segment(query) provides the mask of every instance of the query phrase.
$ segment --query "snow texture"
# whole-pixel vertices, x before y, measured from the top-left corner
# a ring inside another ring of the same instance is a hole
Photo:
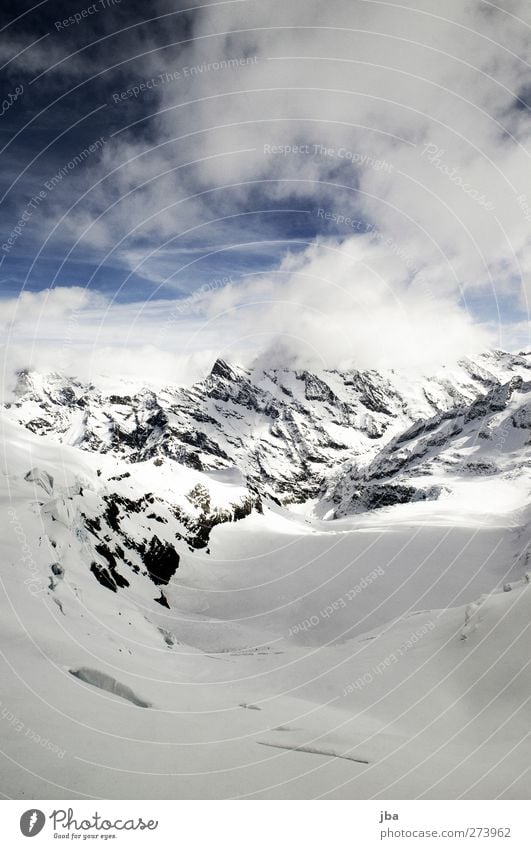
[[[3,685],[0,708],[0,745],[4,755],[2,791],[13,798],[529,798],[528,699],[530,690],[529,639],[531,596],[529,580],[531,375],[529,356],[491,352],[414,384],[399,374],[243,370],[218,360],[209,378],[189,389],[173,387],[111,396],[64,375],[19,374],[15,398],[0,414],[4,450],[0,465]]]

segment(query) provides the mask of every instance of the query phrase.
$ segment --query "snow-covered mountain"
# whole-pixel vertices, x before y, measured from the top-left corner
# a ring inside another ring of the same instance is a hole
[[[318,375],[303,371],[272,369],[247,371],[218,360],[207,378],[190,388],[167,387],[160,391],[145,388],[133,394],[104,394],[95,387],[63,376],[20,372],[15,390],[15,398],[6,411],[9,417],[40,435],[46,434],[65,443],[89,451],[115,455],[132,463],[168,457],[183,465],[202,471],[237,468],[252,491],[285,502],[302,502],[318,494],[330,472],[346,461],[370,461],[385,444],[415,423],[416,428],[441,413],[454,417],[458,409],[464,408],[518,376],[531,380],[531,358],[500,352],[491,352],[436,374],[417,379],[394,373],[321,371]]]
[[[436,499],[458,490],[475,479],[486,476],[494,481],[499,491],[507,484],[515,489],[521,488],[526,497],[529,491],[531,463],[531,382],[516,376],[505,383],[494,387],[473,402],[449,409],[428,419],[420,420],[394,438],[367,463],[349,462],[329,480],[319,507],[320,513],[335,517],[411,501]]]
[[[528,797],[527,713],[522,708],[530,686],[527,634],[531,600],[529,554],[531,474],[531,357],[492,352],[417,381],[394,373],[246,371],[218,361],[208,378],[190,388],[144,389],[117,396],[64,376],[20,373],[13,399],[0,412],[2,451],[0,462],[1,581],[4,600],[0,631],[5,664],[0,727],[0,747],[6,756],[4,792],[16,798],[346,797]]]

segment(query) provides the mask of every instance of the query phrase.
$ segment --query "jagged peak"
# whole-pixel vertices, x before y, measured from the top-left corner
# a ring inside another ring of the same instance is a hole
[[[212,367],[210,372],[210,376],[231,379],[235,376],[234,373],[229,365],[225,360],[221,358],[217,358]]]
[[[233,363],[229,363],[219,356],[214,363],[208,377],[215,377],[230,381],[234,381],[249,376],[249,372],[241,366]]]

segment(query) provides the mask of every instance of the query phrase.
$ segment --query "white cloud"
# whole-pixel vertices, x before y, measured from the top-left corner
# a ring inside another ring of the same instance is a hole
[[[211,295],[209,313],[214,328],[219,317],[225,320],[230,316],[233,345],[267,349],[262,361],[281,365],[286,358],[293,364],[318,367],[399,368],[427,370],[489,347],[495,340],[493,330],[477,324],[455,300],[431,284],[429,273],[417,274],[409,282],[407,267],[388,246],[368,235],[364,237],[353,237],[341,243],[331,241],[312,245],[301,255],[289,257],[275,274],[247,278],[244,284],[229,286]]]
[[[251,1],[201,9],[196,18],[193,43],[177,52],[157,51],[146,58],[145,76],[193,67],[203,69],[192,75],[183,75],[157,88],[161,113],[150,121],[152,144],[124,133],[105,146],[104,167],[108,171],[128,161],[97,193],[98,204],[104,209],[117,194],[135,190],[90,231],[98,246],[113,247],[121,258],[135,257],[190,228],[220,216],[298,197],[343,214],[364,214],[420,268],[428,268],[442,295],[457,298],[461,287],[489,291],[493,298],[510,296],[523,307],[531,254],[530,226],[516,197],[523,192],[531,199],[530,126],[527,113],[513,109],[518,94],[531,78],[526,58],[529,33],[529,7],[523,0],[511,0],[502,10],[476,1],[451,0],[443,6],[432,1],[417,9],[398,4],[333,0],[324,7],[320,0],[288,3],[278,0],[266,3]],[[275,145],[308,145],[311,153],[280,155],[267,152]],[[160,269],[171,266],[171,259],[157,262],[157,254],[143,266],[160,283]],[[238,68],[215,70],[218,60],[246,57],[254,60]],[[130,247],[140,233],[150,247]],[[382,169],[369,164],[375,160],[390,166]],[[314,144],[329,151],[315,153]]]
[[[46,373],[56,371],[110,387],[122,384],[124,379],[133,386],[150,385],[159,386],[170,383],[188,384],[206,375],[220,352],[220,325],[215,331],[198,314],[208,293],[186,301],[154,301],[120,304],[79,287],[59,287],[35,293],[23,292],[17,299],[5,299],[0,302],[0,312],[5,322],[6,340],[1,349],[1,375],[2,395],[8,395],[14,384],[14,371],[25,368]]]
[[[135,347],[153,343],[172,356],[198,351],[249,352],[284,338],[284,349],[298,360],[333,365],[350,362],[366,366],[440,362],[508,337],[491,323],[479,326],[468,313],[466,304],[481,296],[485,314],[496,316],[499,303],[526,310],[531,280],[531,233],[522,194],[531,208],[530,111],[514,109],[517,96],[531,82],[531,68],[527,62],[531,17],[527,2],[507,0],[502,9],[479,1],[450,0],[443,6],[431,0],[418,9],[391,2],[249,0],[200,10],[194,22],[195,41],[185,47],[151,53],[141,64],[145,78],[190,67],[203,69],[192,75],[181,75],[157,88],[161,113],[144,124],[149,133],[122,133],[105,143],[101,164],[91,163],[94,182],[116,169],[65,222],[63,233],[83,236],[82,243],[160,284],[188,288],[181,252],[204,242],[206,255],[222,236],[228,245],[241,239],[245,221],[205,223],[270,206],[297,205],[314,217],[317,208],[373,222],[370,233],[339,239],[322,238],[298,256],[288,254],[275,273],[267,268],[204,299],[206,322],[178,322],[179,336],[170,352],[167,331],[159,343],[165,312],[156,305],[109,306],[100,330],[86,343],[105,348],[114,333],[127,351],[135,333]],[[243,67],[215,70],[215,61],[243,57],[254,59]],[[302,152],[272,153],[273,146],[309,146]],[[138,83],[139,64],[134,64],[131,80]],[[97,325],[87,320],[86,338]]]
[[[44,289],[37,292],[23,291],[15,298],[2,299],[1,304],[1,316],[6,331],[13,330],[14,326],[24,326],[27,332],[33,326],[36,330],[41,323],[45,325],[51,321],[62,320],[67,316],[85,310],[91,306],[102,306],[106,300],[99,294],[81,287],[72,286],[70,287],[58,287],[51,289]]]

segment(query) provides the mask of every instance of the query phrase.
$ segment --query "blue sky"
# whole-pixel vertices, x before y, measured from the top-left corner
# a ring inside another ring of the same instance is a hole
[[[29,358],[39,367],[54,365],[53,349],[63,350],[60,325],[74,311],[87,333],[79,338],[83,358],[114,346],[133,362],[145,361],[145,343],[155,340],[164,310],[176,309],[175,334],[165,334],[158,356],[168,355],[168,373],[201,352],[202,362],[227,349],[235,356],[272,345],[296,362],[316,362],[325,367],[353,364],[410,365],[424,358],[429,365],[489,345],[528,346],[528,297],[531,269],[530,66],[526,60],[531,21],[528,3],[511,0],[501,10],[484,1],[414,4],[360,0],[294,0],[290,3],[237,0],[207,4],[97,0],[72,4],[47,0],[41,3],[4,3],[0,57],[5,95],[0,126],[1,189],[0,294],[5,312],[9,368]],[[131,307],[136,310],[135,333],[123,331]]]

